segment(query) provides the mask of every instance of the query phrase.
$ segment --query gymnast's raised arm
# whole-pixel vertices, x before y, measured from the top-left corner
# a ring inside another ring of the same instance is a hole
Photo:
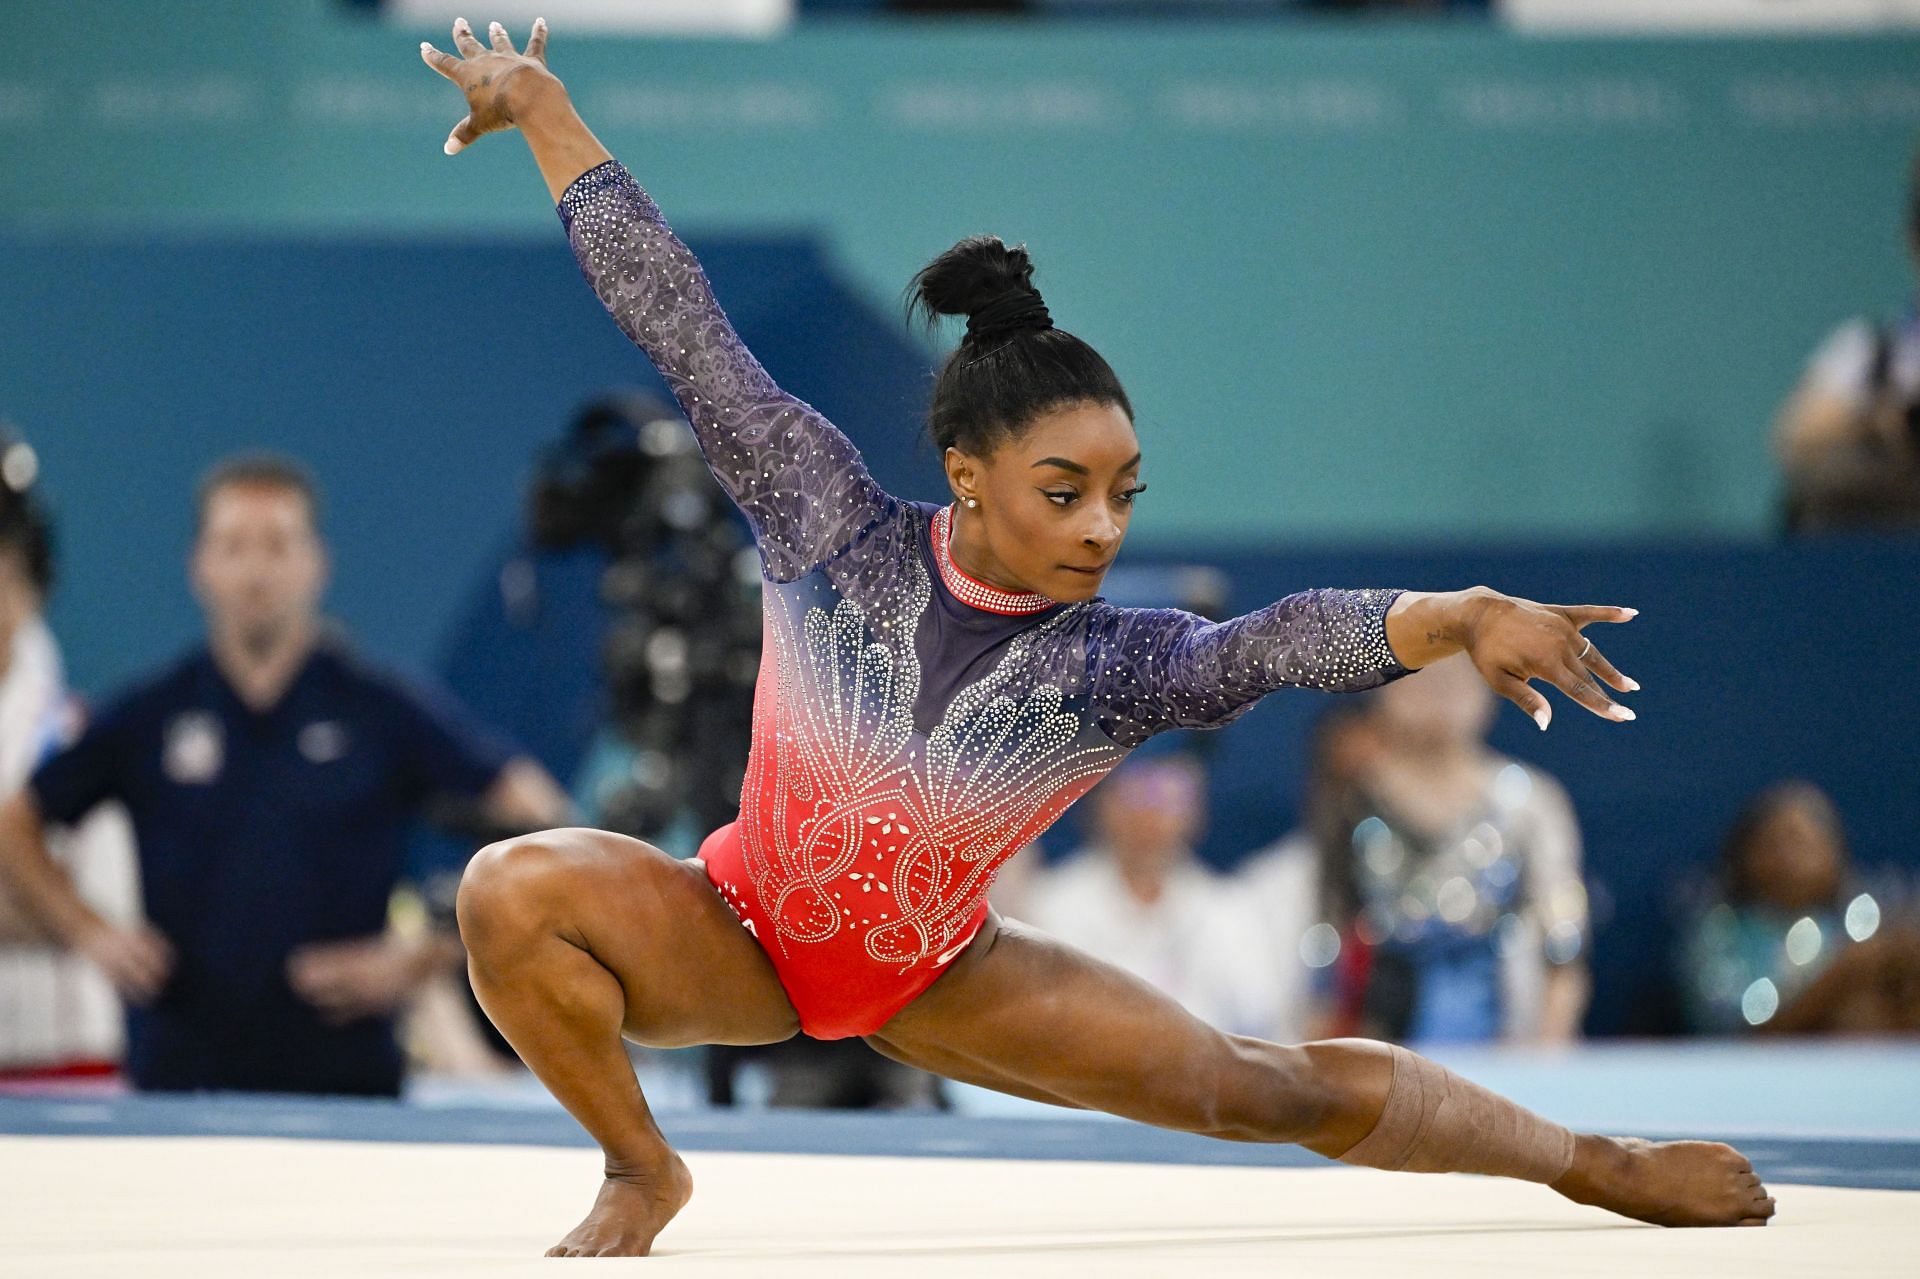
[[[715,300],[697,260],[668,227],[656,205],[580,120],[562,83],[547,69],[545,20],[537,21],[524,53],[517,53],[500,23],[490,26],[491,49],[479,42],[463,19],[453,29],[461,58],[421,44],[422,60],[461,87],[470,113],[455,127],[444,148],[453,155],[486,133],[517,128],[527,140],[587,279],[622,329],[651,359],[683,405],[711,470],[751,521],[770,575],[782,580],[800,576],[858,537],[891,507],[846,436],[809,406],[780,389],[745,347]]]

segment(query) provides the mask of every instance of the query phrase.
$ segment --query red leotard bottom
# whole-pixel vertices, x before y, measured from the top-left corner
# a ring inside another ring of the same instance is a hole
[[[747,871],[736,821],[707,836],[698,852],[710,881],[770,959],[807,1036],[828,1040],[871,1034],[930,987],[977,934],[988,914],[983,901],[949,950],[912,966],[879,962],[868,955],[863,946],[864,929],[848,926],[823,941],[801,942],[781,938]]]

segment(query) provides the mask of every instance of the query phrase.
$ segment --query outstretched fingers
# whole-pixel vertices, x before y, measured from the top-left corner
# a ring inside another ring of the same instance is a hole
[[[1569,697],[1602,718],[1618,721],[1630,721],[1637,717],[1632,710],[1613,701],[1589,669],[1578,662],[1563,663],[1557,670],[1542,673],[1545,677]],[[1593,657],[1590,650],[1586,656]]]
[[[456,125],[443,145],[444,153],[450,156],[454,155],[478,139],[481,133],[473,124],[471,115],[463,117]]]
[[[485,53],[486,49],[475,36],[466,18],[457,18],[452,29],[453,35],[457,48],[464,57],[471,58]]]
[[[1542,731],[1546,730],[1551,720],[1551,707],[1546,698],[1531,687],[1524,679],[1510,671],[1502,671],[1488,680],[1495,692],[1511,701],[1536,722]]]
[[[1637,617],[1638,609],[1616,606],[1578,605],[1574,606],[1549,606],[1578,628],[1598,622],[1623,623]]]
[[[452,55],[439,50],[430,43],[423,41],[420,46],[421,57],[426,64],[450,80],[458,83],[457,69],[461,60]]]
[[[497,21],[492,21],[489,26],[489,37],[491,45],[496,52],[514,56],[517,52],[506,29],[503,24]]]
[[[1637,681],[1625,676],[1615,668],[1596,646],[1592,646],[1590,639],[1585,639],[1587,647],[1578,660],[1615,689],[1622,692],[1637,692],[1640,687]]]
[[[525,51],[526,56],[536,59],[544,64],[548,32],[546,21],[542,16],[535,19]]]

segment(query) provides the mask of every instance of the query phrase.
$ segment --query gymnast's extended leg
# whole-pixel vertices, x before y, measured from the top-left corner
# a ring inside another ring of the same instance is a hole
[[[621,1039],[655,1047],[779,1042],[797,1033],[799,1022],[766,957],[707,881],[698,861],[678,861],[645,843],[605,832],[570,828],[492,844],[475,856],[462,880],[457,910],[474,988],[485,1011],[529,1067],[601,1145],[606,1157],[605,1178],[591,1214],[552,1249],[551,1256],[641,1255],[693,1192],[690,1174],[655,1126]]]
[[[1571,1199],[1662,1225],[1764,1225],[1775,1205],[1740,1152],[1714,1142],[1651,1143],[1569,1132],[1402,1048],[1355,1038],[1288,1046],[1216,1031],[1142,980],[1019,923],[993,918],[949,972],[868,1040],[900,1060],[1011,1092],[1106,1111],[1155,1125],[1234,1140],[1296,1143],[1347,1163],[1412,1171],[1466,1171],[1539,1181]]]

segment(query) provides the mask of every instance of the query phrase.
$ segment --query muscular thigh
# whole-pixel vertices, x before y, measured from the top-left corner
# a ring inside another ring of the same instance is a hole
[[[1025,924],[995,917],[996,931],[974,943],[948,974],[871,1037],[904,1058],[953,1075],[958,1068],[975,1072],[974,1082],[1171,1127],[1208,1132],[1253,1104],[1236,1092],[1272,1089],[1276,1070],[1285,1071],[1288,1048],[1218,1032],[1148,983]]]
[[[641,841],[600,830],[570,829],[529,837],[560,853],[557,876],[568,906],[551,921],[558,937],[590,955],[615,976],[623,991],[626,1010],[622,1032],[635,1042],[660,1048],[701,1044],[756,1044],[782,1041],[798,1032],[798,1018],[768,959],[708,881],[701,861],[676,859]]]

